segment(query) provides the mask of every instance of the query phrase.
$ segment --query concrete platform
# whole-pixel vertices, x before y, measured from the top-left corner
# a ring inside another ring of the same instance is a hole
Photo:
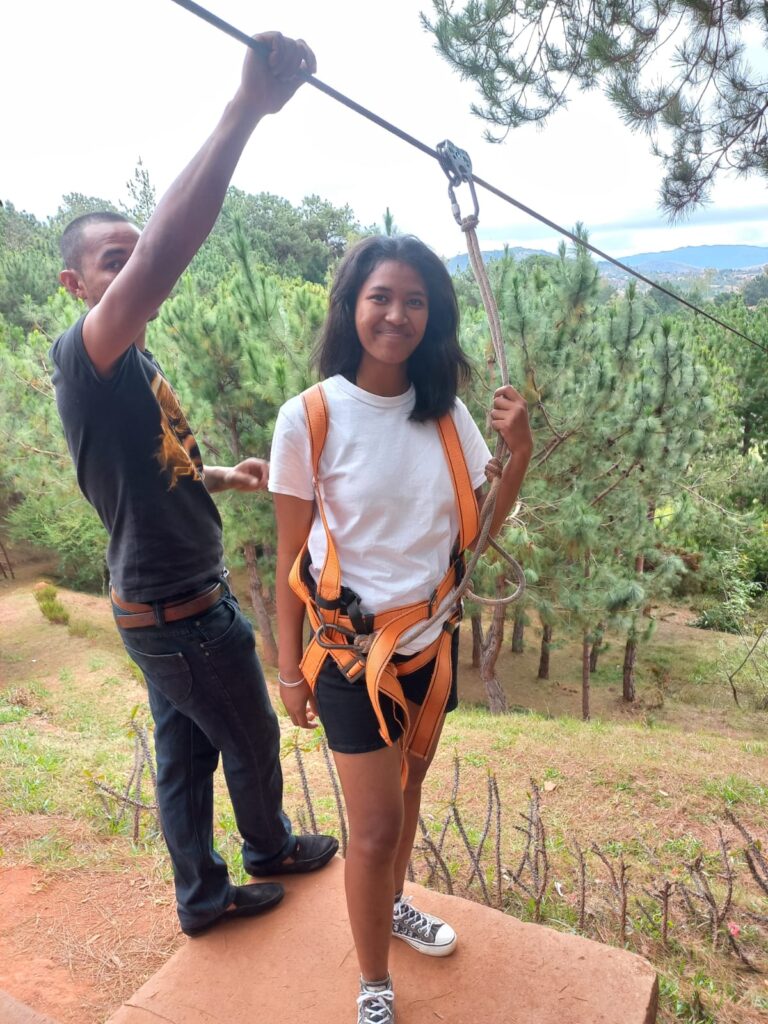
[[[27,1006],[15,1000],[5,992],[0,991],[0,1024],[56,1024],[48,1017],[44,1016]]]
[[[658,992],[655,972],[647,961],[631,953],[543,927],[525,924],[500,912],[463,900],[409,885],[417,905],[450,921],[460,937],[456,953],[445,959],[426,958],[395,939],[392,944],[391,969],[395,983],[397,1024],[655,1024]],[[188,943],[109,1019],[108,1024],[340,1024],[355,1022],[358,969],[349,929],[343,890],[343,863],[339,858],[318,874],[285,878],[286,896],[282,904],[262,917],[228,924]]]

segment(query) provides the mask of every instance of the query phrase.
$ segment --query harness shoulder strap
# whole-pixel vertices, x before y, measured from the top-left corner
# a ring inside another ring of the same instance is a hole
[[[327,437],[329,420],[327,402],[322,385],[317,383],[305,391],[302,395],[302,402],[304,407],[310,444],[313,475],[313,483],[317,486],[319,463]]]
[[[338,600],[341,590],[341,570],[335,546],[327,522],[319,480],[319,464],[328,433],[329,419],[327,400],[321,383],[317,383],[302,394],[309,439],[315,497],[325,532],[327,547],[327,554],[317,582],[317,593],[323,600],[332,602]]]
[[[479,529],[479,512],[476,498],[466,460],[455,423],[451,414],[446,412],[437,422],[438,429],[452,480],[459,514],[459,552],[463,552],[476,537]]]

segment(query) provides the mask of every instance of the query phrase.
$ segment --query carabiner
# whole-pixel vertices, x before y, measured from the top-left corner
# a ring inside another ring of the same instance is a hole
[[[334,625],[322,622],[315,632],[314,637],[319,646],[325,650],[341,650],[354,651],[353,644],[356,633],[340,625]],[[344,636],[349,638],[348,642],[342,643],[335,643],[329,640],[325,639],[325,634],[330,628]]]
[[[473,217],[476,221],[479,216],[479,205],[473,181],[471,160],[468,153],[458,147],[449,140],[443,140],[436,148],[440,164],[449,180],[448,192],[451,204],[452,212],[457,223],[463,227],[463,220],[454,189],[462,183],[468,184],[473,203]]]

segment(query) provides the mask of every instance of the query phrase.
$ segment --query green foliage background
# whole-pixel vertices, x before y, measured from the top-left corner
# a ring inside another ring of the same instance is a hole
[[[767,354],[688,312],[671,309],[630,284],[621,294],[604,286],[586,249],[578,245],[554,257],[504,258],[489,267],[506,335],[512,380],[528,400],[536,446],[518,515],[502,539],[524,565],[530,584],[523,611],[528,622],[568,625],[591,645],[610,623],[635,643],[650,633],[644,609],[671,594],[699,592],[706,607],[701,623],[747,628],[768,579],[768,471],[768,403],[765,399]],[[325,312],[330,275],[347,246],[367,232],[348,207],[338,208],[313,195],[296,207],[279,197],[230,189],[218,224],[149,331],[148,341],[178,392],[208,463],[229,464],[251,454],[266,458],[279,405],[311,382],[310,354]],[[83,312],[57,284],[57,237],[72,215],[115,205],[94,197],[68,195],[55,215],[43,223],[7,204],[0,215],[0,531],[57,553],[62,582],[96,591],[105,588],[104,531],[78,491],[56,414],[47,351],[55,336]],[[220,497],[229,563],[247,564],[268,613],[274,564],[274,527],[269,500],[233,494]],[[482,426],[497,383],[485,317],[474,281],[466,273],[455,278],[462,314],[462,342],[475,367],[465,399]],[[719,316],[768,347],[768,302],[750,306],[735,293],[716,310]],[[151,214],[155,192],[140,164],[128,189],[134,205],[127,211],[141,224]],[[500,569],[488,555],[479,573],[489,587]]]

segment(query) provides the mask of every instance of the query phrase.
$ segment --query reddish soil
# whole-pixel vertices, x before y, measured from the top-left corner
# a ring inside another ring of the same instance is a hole
[[[58,815],[4,813],[0,825],[0,990],[61,1024],[101,1024],[120,1002],[151,976],[183,940],[176,919],[172,885],[160,875],[155,857],[132,853],[122,838],[101,836],[85,822]],[[49,682],[53,691],[59,670],[81,663],[93,646],[88,639],[68,638],[68,644],[51,643],[52,627],[39,618],[31,598],[31,584],[52,571],[51,563],[31,553],[13,552],[16,581],[0,580],[0,686],[14,685],[18,669],[34,664],[34,675]],[[119,647],[106,602],[99,597],[67,593],[67,606],[74,618],[83,617],[98,631],[99,649]],[[105,868],[58,867],[46,859],[36,866],[35,847],[52,837],[70,846],[77,858],[94,861],[94,850],[103,849]],[[27,608],[34,617],[35,629],[27,627]],[[41,718],[38,728],[48,726]]]
[[[0,988],[18,1000],[64,1024],[96,1024],[103,1021],[116,1006],[159,968],[180,940],[171,893],[135,875],[73,870],[54,876],[29,865],[0,869]],[[35,822],[18,820],[3,824],[0,839],[4,844],[10,830],[17,842],[27,830],[33,834]]]

